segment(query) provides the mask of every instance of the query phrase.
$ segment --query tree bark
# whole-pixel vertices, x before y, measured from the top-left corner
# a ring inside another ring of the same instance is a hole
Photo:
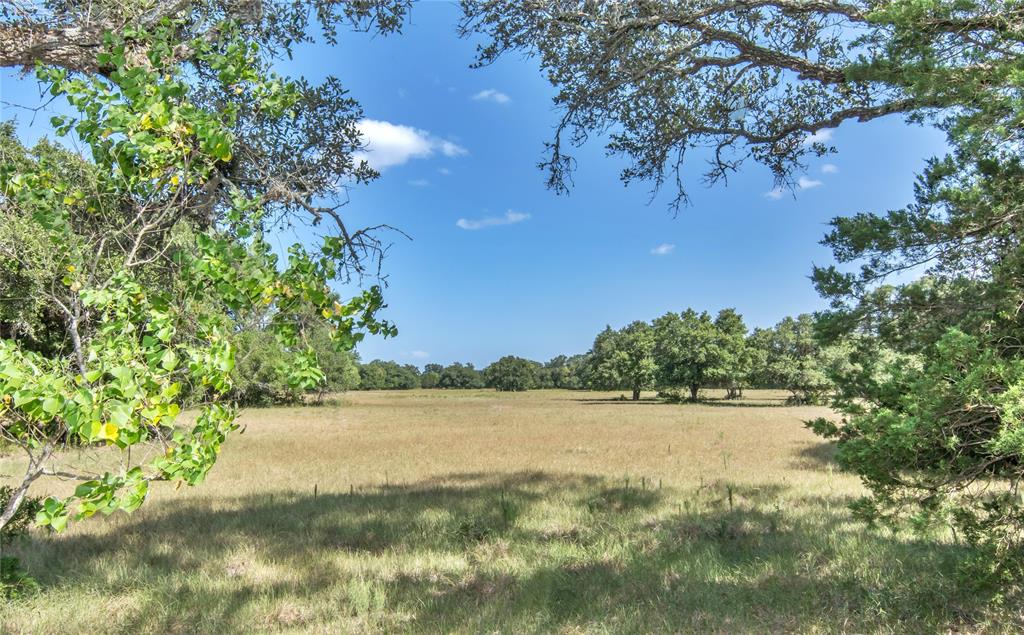
[[[53,450],[53,442],[48,442],[38,457],[29,456],[29,463],[21,484],[14,491],[6,506],[0,515],[0,532],[11,521],[19,509],[32,483],[42,474],[43,464],[49,457]]]
[[[697,401],[698,397],[699,385],[689,385],[690,395],[690,401]]]
[[[632,400],[635,401],[639,401],[641,392],[639,388],[634,388],[632,391]]]

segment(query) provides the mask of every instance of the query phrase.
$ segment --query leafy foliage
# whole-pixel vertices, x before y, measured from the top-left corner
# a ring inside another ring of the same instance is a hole
[[[499,391],[525,391],[535,387],[537,368],[536,363],[516,356],[504,356],[484,369],[483,375],[486,386],[494,388]]]
[[[236,24],[224,21],[209,37],[189,38],[180,20],[165,18],[147,28],[135,26],[105,33],[95,63],[107,70],[101,75],[82,75],[66,68],[39,66],[36,74],[53,97],[65,97],[75,114],[51,120],[57,136],[71,135],[88,151],[86,160],[43,143],[28,151],[5,128],[0,165],[0,212],[6,230],[0,253],[2,287],[35,296],[24,312],[7,307],[7,338],[0,342],[0,434],[29,455],[25,485],[47,475],[80,480],[71,497],[46,499],[36,519],[58,531],[72,519],[135,509],[144,502],[151,480],[177,480],[193,486],[203,481],[236,423],[231,395],[235,355],[234,331],[239,319],[263,310],[281,355],[276,365],[290,390],[306,390],[325,378],[309,341],[308,315],[315,315],[336,346],[347,349],[368,333],[392,335],[396,329],[374,317],[384,304],[376,285],[340,303],[327,286],[359,263],[352,236],[340,222],[315,245],[293,244],[282,263],[267,235],[300,210],[322,219],[327,208],[310,208],[303,201],[318,191],[315,183],[302,181],[303,195],[246,180],[244,175],[265,165],[269,155],[245,144],[240,129],[287,132],[299,137],[310,100],[303,84],[270,73],[270,56]],[[71,439],[92,451],[119,454],[118,470],[96,472],[57,450]],[[186,395],[200,397],[194,426],[175,426]],[[0,528],[17,514],[25,489],[20,489],[0,514]],[[350,164],[322,166],[321,176],[341,168],[368,179]]]
[[[456,362],[444,368],[438,380],[438,387],[451,389],[458,388],[484,388],[484,380],[481,372],[475,369],[471,363],[464,364]]]
[[[615,332],[609,326],[596,337],[587,362],[587,379],[589,387],[608,390],[623,388],[631,390],[633,400],[638,400],[642,390],[650,387],[653,383],[657,369],[653,355],[655,344],[655,334],[650,325],[644,322],[636,321]]]
[[[708,160],[707,179],[720,182],[750,159],[769,167],[781,183],[793,184],[807,157],[834,151],[827,143],[809,139],[809,134],[850,121],[866,121],[900,112],[918,120],[965,104],[976,110],[984,102],[989,113],[1003,113],[1000,125],[1010,127],[1019,95],[1003,89],[1019,86],[1021,9],[1018,0],[952,2],[948,0],[897,0],[893,2],[800,2],[793,0],[709,3],[701,0],[676,0],[509,3],[503,0],[463,0],[462,35],[483,35],[488,39],[478,47],[478,65],[490,64],[513,50],[533,55],[557,91],[553,101],[563,112],[541,167],[548,172],[548,185],[562,192],[570,185],[573,160],[566,146],[584,144],[593,133],[610,131],[607,149],[630,160],[621,179],[678,186],[677,204],[687,199],[683,184],[684,163]]]
[[[11,599],[37,591],[38,585],[22,566],[17,557],[3,555],[4,550],[16,539],[25,535],[41,507],[40,499],[33,497],[25,497],[14,515],[0,531],[0,597]],[[6,508],[15,495],[15,489],[9,486],[0,486],[0,508]]]
[[[835,387],[831,378],[829,361],[842,357],[842,353],[834,349],[826,350],[819,342],[816,335],[814,317],[808,314],[802,314],[794,318],[788,316],[773,327],[765,329],[756,329],[750,337],[750,345],[757,360],[754,370],[759,385],[783,388],[792,392],[791,403],[820,403]]]
[[[718,379],[734,373],[726,365],[731,361],[727,354],[734,343],[734,333],[724,333],[707,312],[698,313],[690,308],[678,314],[670,312],[653,322],[655,344],[653,354],[657,369],[657,384],[664,388],[687,388],[691,400],[697,400],[701,388],[709,386]],[[734,314],[731,309],[720,312],[722,324]]]
[[[394,389],[411,389],[420,387],[420,374],[418,368],[410,364],[402,365],[392,361],[374,360],[359,367],[360,381],[360,387],[369,390]]]

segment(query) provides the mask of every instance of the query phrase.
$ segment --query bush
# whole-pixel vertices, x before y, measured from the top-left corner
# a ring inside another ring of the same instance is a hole
[[[17,558],[10,556],[0,556],[0,596],[10,599],[30,594],[39,589],[36,581],[30,577]],[[15,540],[25,536],[36,515],[42,507],[40,499],[32,497],[26,497],[12,519],[0,532],[0,553]],[[14,488],[7,486],[0,486],[0,509],[5,509],[14,493]]]

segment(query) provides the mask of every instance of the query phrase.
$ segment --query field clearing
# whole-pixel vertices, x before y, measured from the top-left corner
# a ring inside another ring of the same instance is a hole
[[[845,503],[862,492],[856,479],[833,468],[830,446],[804,428],[801,421],[826,413],[822,408],[781,406],[783,393],[752,391],[743,401],[677,405],[613,400],[619,393],[433,391],[349,392],[338,405],[310,408],[251,410],[242,415],[246,433],[231,440],[209,480],[197,489],[157,485],[146,505],[134,514],[84,521],[58,537],[39,534],[16,549],[43,586],[41,594],[0,607],[2,633],[427,632],[860,632],[1013,631],[1012,616],[987,610],[955,583],[960,551],[951,544],[867,529],[850,519]],[[0,458],[0,475],[17,473],[16,457]]]

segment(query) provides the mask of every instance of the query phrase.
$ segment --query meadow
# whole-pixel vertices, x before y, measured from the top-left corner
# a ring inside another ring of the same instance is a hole
[[[418,390],[350,393],[323,407],[251,409],[242,416],[245,432],[231,440],[208,481],[196,489],[156,486],[140,511],[80,522],[59,536],[37,532],[14,549],[43,586],[39,593],[0,607],[2,633],[441,632],[467,633],[836,632],[1011,632],[1021,625],[1019,613],[992,608],[959,584],[956,569],[964,554],[952,541],[868,528],[852,519],[846,504],[862,493],[858,480],[835,467],[832,447],[804,428],[802,421],[825,413],[824,408],[784,406],[784,392],[752,391],[736,402],[713,398],[701,404],[663,404],[647,393],[640,402],[617,401],[618,393],[551,391],[524,392]],[[0,458],[0,475],[17,474],[17,456]]]

